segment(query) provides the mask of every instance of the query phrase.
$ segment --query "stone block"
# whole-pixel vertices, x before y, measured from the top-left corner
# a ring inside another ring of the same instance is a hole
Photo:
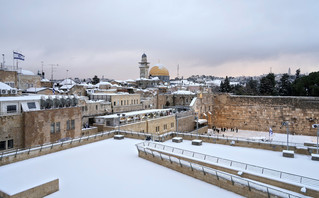
[[[124,139],[124,135],[114,135],[114,139],[119,140],[120,140]]]
[[[311,154],[312,158],[311,159],[315,161],[319,161],[319,154]]]
[[[202,144],[202,140],[197,139],[193,139],[195,140],[192,140],[192,145],[201,146]]]
[[[183,138],[181,137],[174,137],[172,140],[172,142],[179,143],[183,142]]]
[[[283,150],[283,157],[295,158],[294,157],[294,151],[288,150]]]

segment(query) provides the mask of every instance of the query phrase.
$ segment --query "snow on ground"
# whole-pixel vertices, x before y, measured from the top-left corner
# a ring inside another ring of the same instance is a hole
[[[268,140],[269,138],[274,141],[279,141],[286,142],[287,140],[287,134],[277,133],[274,130],[273,133],[270,137],[269,135],[269,132],[253,131],[247,130],[238,130],[238,133],[234,132],[231,132],[230,129],[228,131],[224,132],[218,132],[220,133],[215,132],[211,129],[209,129],[208,132],[209,134],[222,135],[234,137],[246,138],[255,139],[264,139]],[[318,137],[314,136],[296,135],[289,134],[289,142],[297,143],[301,143],[308,142],[316,143],[317,139],[316,138]],[[314,135],[316,135],[316,131],[313,131]]]
[[[156,164],[138,157],[137,151],[135,144],[141,142],[140,140],[129,139],[119,140],[110,139],[62,151],[0,167],[0,189],[6,192],[13,193],[40,183],[48,178],[60,178],[60,191],[47,196],[51,198],[56,197],[110,197],[114,198],[121,197],[125,198],[130,197],[150,197],[154,198],[159,197],[181,197],[185,198],[202,197],[241,197],[233,193]]]
[[[194,151],[205,154],[222,158],[241,162],[277,170],[308,177],[319,179],[319,173],[318,169],[319,165],[318,161],[311,160],[311,156],[295,154],[295,158],[290,158],[282,157],[282,152],[271,151],[267,150],[248,148],[217,144],[205,143],[204,141],[202,146],[196,146],[192,145],[191,141],[184,140],[182,143],[175,143],[168,139],[164,144],[175,147],[188,150]]]

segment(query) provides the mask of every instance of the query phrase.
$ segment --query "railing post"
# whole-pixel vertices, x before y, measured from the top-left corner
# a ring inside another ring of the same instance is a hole
[[[162,161],[163,161],[163,159],[161,153],[159,153]]]
[[[248,180],[247,182],[249,190],[250,191],[251,191],[250,182]]]
[[[42,144],[40,150],[41,153],[42,149],[43,144]]]
[[[204,175],[206,175],[206,171],[205,173],[204,168],[202,165],[202,170]]]
[[[231,180],[233,186],[234,184],[234,182],[231,175]]]
[[[267,189],[268,198],[270,198],[269,190],[268,187],[266,187]]]
[[[152,156],[155,157],[153,151],[151,149]]]
[[[18,150],[18,149],[16,149],[15,156],[16,158]]]
[[[190,161],[190,165],[192,172],[193,170],[192,163]]]
[[[53,145],[53,144],[52,142],[51,149],[52,151]]]
[[[182,165],[180,160],[179,158],[179,163],[182,168]]]

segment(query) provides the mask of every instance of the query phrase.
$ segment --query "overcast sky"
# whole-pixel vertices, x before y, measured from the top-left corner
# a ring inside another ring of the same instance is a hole
[[[169,70],[171,78],[176,77],[178,63],[180,67],[180,76],[188,77],[193,74],[200,74],[222,76],[259,75],[269,73],[271,67],[274,73],[287,73],[289,66],[293,74],[300,67],[302,74],[319,70],[319,0],[244,0],[159,0],[155,1],[145,0],[116,0],[112,1],[102,0],[19,0],[0,0],[0,53],[5,55],[6,63],[12,65],[12,51],[16,50],[25,55],[25,61],[20,63],[23,68],[35,72],[41,69],[41,61],[43,61],[47,79],[51,77],[51,68],[48,64],[59,64],[54,73],[54,78],[65,78],[69,69],[68,76],[81,78],[97,76],[118,79],[135,79],[139,77],[138,63],[143,53],[147,54],[151,66],[159,62]]]

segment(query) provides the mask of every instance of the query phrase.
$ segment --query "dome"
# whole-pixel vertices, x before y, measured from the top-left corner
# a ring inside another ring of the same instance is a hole
[[[156,64],[156,65],[152,67],[149,73],[152,76],[169,76],[169,72],[168,71],[164,66],[160,64]]]
[[[144,52],[142,55],[142,58],[146,57],[146,54]]]

